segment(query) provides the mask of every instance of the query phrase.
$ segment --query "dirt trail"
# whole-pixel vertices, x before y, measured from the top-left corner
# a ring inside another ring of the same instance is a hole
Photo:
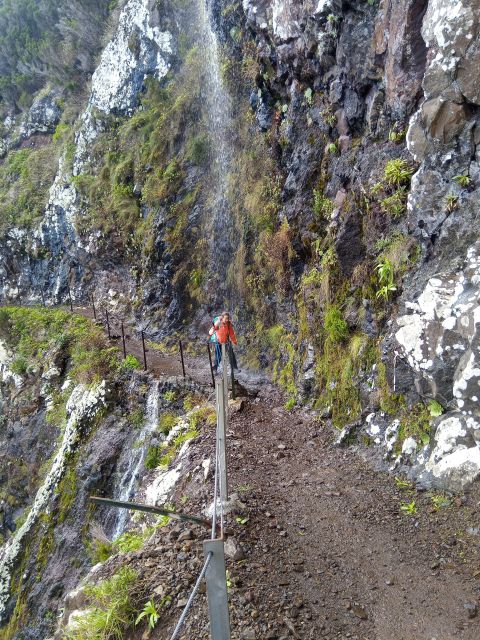
[[[228,436],[229,479],[232,490],[237,490],[246,510],[242,514],[243,524],[230,517],[227,521],[227,536],[235,536],[246,558],[240,562],[227,562],[231,579],[230,599],[233,640],[273,640],[277,638],[377,640],[476,640],[480,639],[480,501],[480,488],[477,484],[468,495],[456,498],[447,508],[435,509],[430,495],[398,487],[391,475],[372,469],[358,450],[333,447],[334,433],[308,413],[284,411],[282,396],[261,377],[243,371],[239,376],[245,387],[257,387],[258,397],[242,400],[232,414]],[[193,473],[184,478],[176,490],[175,503],[190,495],[189,511],[202,510],[209,500],[210,486],[200,486],[192,481]],[[205,596],[201,595],[185,628],[184,639],[195,640],[209,637]],[[181,375],[179,358],[149,351],[149,368],[155,375]],[[192,471],[214,452],[214,432],[206,432],[197,439],[190,465]],[[207,359],[186,358],[190,377],[206,386],[211,382]],[[171,610],[151,637],[162,640],[179,614]],[[141,360],[141,342],[132,337],[128,350]],[[415,500],[416,514],[401,513],[400,504]]]
[[[249,564],[263,565],[267,572],[255,577],[256,603],[268,602],[270,610],[278,612],[277,625],[303,638],[363,638],[382,640],[447,640],[451,638],[480,639],[480,617],[469,618],[475,611],[464,607],[467,603],[478,604],[480,581],[479,535],[467,535],[467,529],[478,527],[478,487],[466,498],[441,511],[434,511],[429,495],[406,494],[396,488],[393,478],[370,468],[356,452],[332,447],[332,435],[307,415],[288,413],[279,407],[278,399],[269,394],[232,418],[232,440],[230,452],[233,485],[249,484],[251,495],[247,500],[251,513],[248,530],[240,535],[250,547]],[[416,500],[417,514],[408,516],[399,511],[400,502]]]

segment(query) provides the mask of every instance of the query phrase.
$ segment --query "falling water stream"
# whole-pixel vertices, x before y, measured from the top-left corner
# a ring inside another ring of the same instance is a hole
[[[230,141],[229,132],[231,124],[231,102],[230,97],[223,84],[221,73],[221,60],[218,40],[213,27],[211,0],[196,0],[198,15],[198,25],[204,66],[205,119],[209,134],[211,145],[211,170],[214,192],[211,231],[212,243],[211,252],[214,257],[213,263],[217,272],[225,274],[233,252],[232,233],[232,222],[228,198],[228,184],[233,158],[233,148]],[[225,282],[225,277],[221,277],[218,284],[221,288]]]
[[[125,447],[125,459],[121,461],[126,465],[125,470],[121,476],[115,488],[114,493],[118,500],[123,501],[130,501],[133,497],[135,493],[136,483],[143,468],[148,445],[146,441],[149,435],[153,433],[158,427],[159,412],[159,381],[154,381],[149,391],[146,404],[146,410],[144,424],[138,436],[137,440],[142,444],[139,448],[129,447]],[[112,536],[114,540],[123,533],[129,514],[128,510],[120,509],[117,516]]]

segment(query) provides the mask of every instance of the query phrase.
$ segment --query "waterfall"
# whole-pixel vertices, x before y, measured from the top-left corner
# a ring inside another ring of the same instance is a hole
[[[232,232],[233,222],[230,216],[228,197],[228,180],[233,158],[233,149],[228,135],[231,123],[231,101],[222,81],[219,45],[213,26],[211,0],[196,0],[197,5],[200,46],[204,66],[205,120],[211,143],[211,175],[214,186],[214,196],[211,215],[211,233],[212,241],[211,252],[214,257],[213,264],[220,275],[218,286],[224,295],[225,275],[233,251]]]
[[[160,394],[158,381],[154,381],[149,391],[146,404],[146,410],[144,424],[137,438],[142,444],[139,448],[126,447],[120,464],[120,469],[125,463],[126,467],[118,482],[115,486],[114,493],[115,498],[121,501],[130,501],[133,497],[135,493],[136,483],[143,469],[145,458],[148,448],[148,442],[143,442],[158,428]],[[113,533],[113,540],[123,533],[129,514],[128,510],[120,509],[116,518]]]

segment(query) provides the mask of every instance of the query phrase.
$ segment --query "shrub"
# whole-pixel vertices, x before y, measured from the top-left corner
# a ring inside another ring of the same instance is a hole
[[[85,592],[91,607],[85,611],[83,615],[76,618],[74,628],[65,630],[64,640],[122,640],[125,636],[125,632],[134,625],[137,612],[136,603],[132,600],[132,596],[137,578],[137,573],[128,567],[123,567],[112,577],[96,585],[85,587]]]
[[[328,339],[333,343],[337,343],[345,340],[348,336],[348,326],[346,322],[343,318],[340,310],[334,306],[330,306],[326,312],[324,320],[324,326]]]
[[[147,452],[145,459],[145,467],[149,470],[154,469],[161,465],[162,455],[162,449],[158,446],[150,446]]]
[[[128,370],[134,370],[139,369],[141,365],[136,357],[130,354],[127,354],[121,365],[123,369]]]
[[[88,319],[59,310],[36,308],[5,307],[2,311],[0,319],[0,331],[21,362],[18,366],[20,370],[26,370],[30,367],[44,366],[44,354],[53,351],[63,351],[70,364],[69,376],[75,381],[87,384],[97,382],[119,370],[120,364],[117,349],[109,346],[103,331]]]
[[[397,187],[409,183],[410,179],[413,174],[413,170],[405,160],[399,158],[388,161],[385,167],[384,174],[384,178],[389,185]]]
[[[407,195],[405,187],[401,187],[391,195],[386,197],[380,201],[380,205],[383,211],[388,214],[393,218],[396,219],[402,216],[406,212]]]
[[[314,189],[313,193],[314,199],[313,209],[316,216],[325,220],[329,220],[334,209],[334,205],[333,201],[329,198],[325,197],[322,190]]]
[[[160,419],[158,428],[164,435],[168,435],[170,431],[174,428],[178,421],[178,417],[171,413],[164,413]]]

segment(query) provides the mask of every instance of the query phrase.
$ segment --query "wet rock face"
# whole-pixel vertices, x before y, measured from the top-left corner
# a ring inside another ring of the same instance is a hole
[[[480,385],[479,322],[480,248],[477,244],[468,250],[466,262],[461,270],[448,274],[438,274],[429,280],[418,300],[407,303],[409,314],[398,317],[395,337],[402,353],[415,373],[415,382],[418,392],[425,397],[434,398],[449,410],[435,424],[434,441],[431,451],[422,453],[418,465],[418,477],[421,482],[428,476],[435,485],[452,490],[460,490],[480,475]],[[421,469],[423,463],[427,474]]]
[[[103,119],[113,114],[131,114],[138,103],[138,97],[147,77],[163,78],[170,68],[173,49],[173,36],[168,28],[174,26],[167,2],[163,7],[151,0],[128,0],[120,14],[117,30],[103,52],[99,65],[93,75],[88,105],[80,118],[80,125],[75,138],[76,147],[72,167],[62,156],[52,188],[44,218],[32,232],[18,229],[11,230],[0,242],[0,253],[3,259],[0,265],[0,296],[8,300],[20,299],[42,302],[41,292],[48,303],[55,303],[66,300],[68,287],[77,300],[85,297],[85,291],[92,279],[93,271],[97,274],[96,286],[100,290],[106,286],[111,277],[102,270],[110,271],[111,266],[109,257],[101,255],[95,233],[83,241],[77,232],[76,219],[80,214],[77,190],[71,180],[83,172],[93,145],[103,127]],[[34,102],[21,129],[22,138],[26,138],[40,132],[53,132],[60,116],[55,94],[51,93]],[[128,270],[117,266],[114,273],[121,271],[125,277],[124,290],[133,284]]]
[[[21,133],[22,137],[27,138],[37,133],[53,133],[60,119],[61,111],[57,100],[57,96],[55,92],[51,92],[43,97],[35,99],[29,111],[25,121],[21,127]]]
[[[476,0],[430,0],[423,20],[422,33],[427,49],[427,64],[422,84],[424,96],[421,105],[411,119],[407,137],[408,149],[421,166],[413,178],[408,208],[409,228],[423,245],[429,261],[413,275],[401,299],[401,310],[396,322],[395,337],[397,347],[414,374],[416,390],[421,397],[435,399],[447,409],[447,413],[435,422],[431,447],[419,454],[414,469],[422,481],[458,491],[480,474],[478,432],[480,425],[478,348],[479,250],[476,230],[476,218],[480,203],[477,143],[479,78],[477,65],[478,49],[478,14],[480,3]],[[460,185],[458,176],[467,181]]]
[[[172,34],[168,31],[162,31],[158,11],[150,0],[129,0],[121,15],[117,32],[103,52],[100,64],[93,75],[90,106],[95,107],[106,113],[117,112],[123,113],[135,107],[138,94],[147,76],[152,76],[161,79],[169,70],[169,58],[172,51]]]

